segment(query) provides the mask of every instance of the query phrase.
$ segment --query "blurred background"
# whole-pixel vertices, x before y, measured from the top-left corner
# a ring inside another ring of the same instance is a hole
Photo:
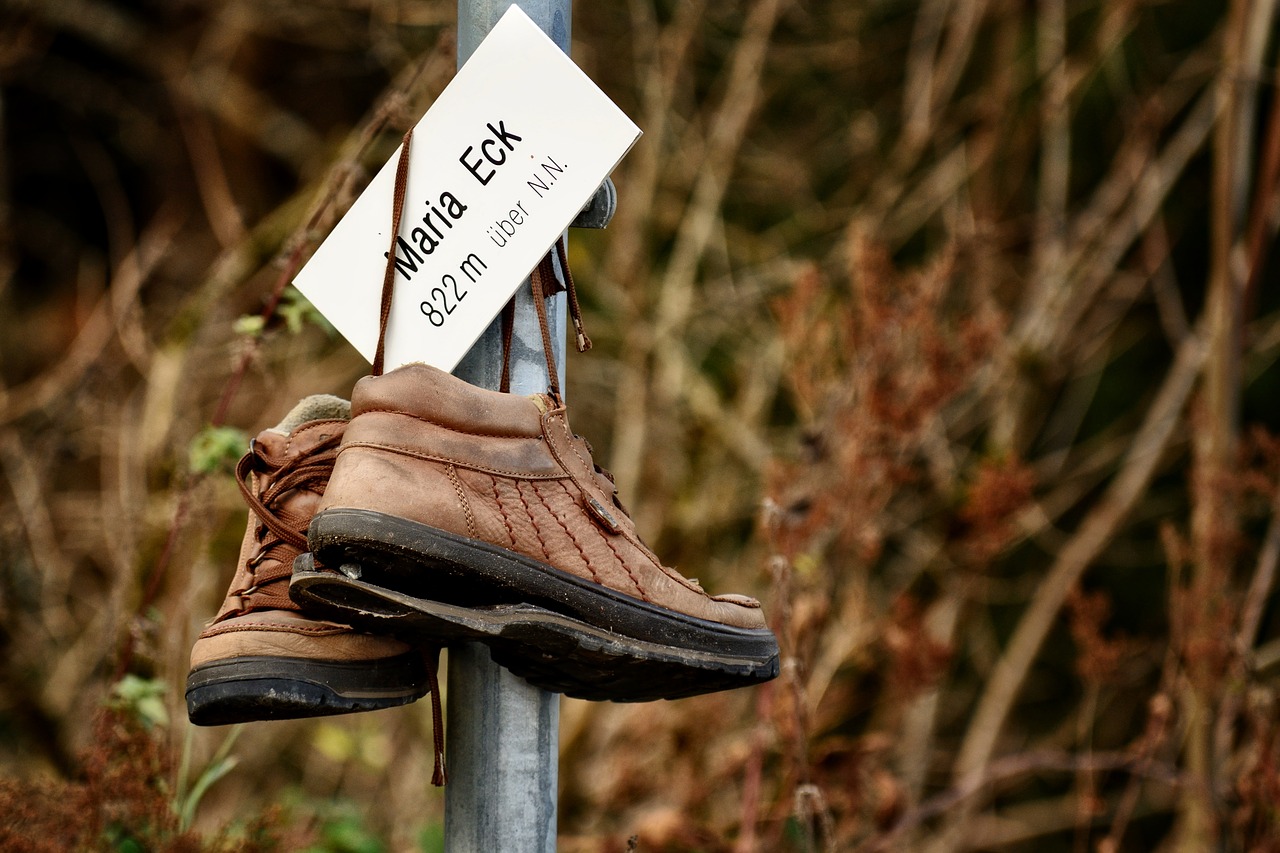
[[[1275,1],[1047,0],[631,0],[575,4],[573,57],[646,133],[615,174],[621,208],[606,232],[573,232],[570,252],[595,350],[570,357],[568,400],[656,552],[712,589],[759,595],[783,645],[784,675],[763,688],[652,705],[562,703],[561,851],[1280,851],[1280,620],[1274,597],[1280,545],[1280,263],[1280,122]],[[181,700],[190,645],[229,583],[246,514],[230,471],[246,440],[310,392],[346,393],[368,367],[286,283],[453,73],[455,6],[447,0],[4,0],[0,2],[0,844],[14,851],[308,850],[335,853],[442,850],[443,796],[432,788],[428,704],[345,718],[195,730]]]

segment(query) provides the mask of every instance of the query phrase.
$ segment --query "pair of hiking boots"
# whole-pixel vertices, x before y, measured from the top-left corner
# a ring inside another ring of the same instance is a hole
[[[190,719],[202,725],[363,711],[405,704],[427,695],[434,682],[435,651],[454,642],[486,643],[494,660],[538,687],[592,700],[637,701],[681,697],[759,683],[778,674],[778,647],[756,600],[741,595],[712,595],[660,561],[640,540],[608,474],[594,464],[588,442],[572,433],[558,392],[521,396],[482,389],[421,363],[359,380],[350,403],[331,395],[305,398],[280,424],[259,434],[236,469],[250,514],[236,572],[221,610],[195,641],[186,693]]]

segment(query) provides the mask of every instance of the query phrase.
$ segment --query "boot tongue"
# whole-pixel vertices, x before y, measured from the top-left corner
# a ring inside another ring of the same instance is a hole
[[[321,394],[323,395],[312,395],[302,399],[273,430],[286,435],[293,432],[308,422],[323,420],[349,420],[351,416],[351,406],[348,401],[333,395]]]

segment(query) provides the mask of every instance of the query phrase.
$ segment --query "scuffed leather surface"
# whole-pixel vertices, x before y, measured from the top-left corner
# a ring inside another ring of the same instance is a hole
[[[256,612],[230,618],[207,629],[193,647],[191,661],[192,668],[212,661],[244,656],[284,657],[343,662],[373,661],[402,654],[411,647],[395,638],[358,633],[344,625],[310,619],[296,612],[275,610]]]
[[[358,633],[347,626],[309,618],[295,609],[262,609],[242,614],[246,601],[235,591],[245,589],[253,583],[254,574],[249,564],[261,549],[256,533],[260,522],[250,511],[235,573],[219,613],[205,628],[194,643],[191,654],[191,666],[195,667],[212,661],[241,656],[275,656],[330,661],[372,661],[401,654],[410,646],[392,638]],[[341,420],[312,421],[289,433],[270,428],[259,433],[256,440],[271,457],[296,458],[313,452],[318,445],[344,430],[348,422]],[[282,496],[278,502],[279,510],[301,519],[310,519],[320,499],[319,495],[307,490],[295,490]],[[255,474],[252,486],[260,494],[270,483],[269,475]],[[266,557],[259,571],[269,569],[274,557]]]
[[[675,570],[663,565],[641,540],[607,477],[595,469],[587,443],[572,434],[565,409],[546,396],[522,397],[480,389],[427,365],[416,364],[358,382],[352,397],[353,413],[330,483],[317,511],[337,508],[373,510],[507,548],[620,593],[690,616],[744,628],[766,627],[758,600],[738,595],[713,597]],[[589,507],[590,498],[597,501],[615,523],[616,530]]]

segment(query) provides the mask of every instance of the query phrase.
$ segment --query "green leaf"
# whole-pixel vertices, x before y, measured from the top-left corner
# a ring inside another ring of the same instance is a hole
[[[191,471],[201,474],[213,473],[219,471],[230,472],[248,444],[248,435],[241,430],[231,427],[215,427],[211,426],[204,429],[193,438],[189,447],[189,466]]]
[[[135,711],[149,726],[166,726],[169,720],[166,706],[162,696],[147,696],[138,700],[135,706]]]
[[[341,818],[326,825],[323,830],[323,839],[327,849],[333,853],[385,853],[385,847],[377,837],[364,827],[358,818],[351,816]]]
[[[118,853],[147,853],[142,845],[136,840],[131,837],[126,836],[118,839],[112,839],[114,842],[114,850]]]
[[[112,689],[112,705],[130,710],[140,718],[147,727],[166,726],[169,720],[164,699],[167,687],[162,679],[145,679],[132,674],[126,674]]]
[[[421,853],[445,853],[445,836],[443,824],[435,823],[423,827],[418,836],[418,845]]]
[[[179,810],[180,828],[185,831],[190,828],[194,820],[196,811],[200,802],[207,791],[214,783],[225,776],[238,765],[238,758],[234,756],[226,756],[222,760],[211,763],[194,783],[190,792],[181,804]]]
[[[261,335],[265,328],[265,323],[264,318],[260,315],[242,315],[233,323],[233,329],[237,334],[256,337]]]
[[[314,325],[324,330],[331,338],[336,334],[336,330],[302,293],[295,288],[289,286],[282,296],[277,312],[284,322],[289,332],[296,335],[308,324]]]
[[[230,754],[243,729],[243,725],[233,725],[229,730],[216,752],[192,784],[190,790],[186,791],[189,775],[194,731],[192,727],[186,728],[181,763],[177,780],[177,787],[170,807],[178,814],[180,830],[184,832],[190,829],[203,796],[213,784],[226,775],[238,764],[239,759]]]

